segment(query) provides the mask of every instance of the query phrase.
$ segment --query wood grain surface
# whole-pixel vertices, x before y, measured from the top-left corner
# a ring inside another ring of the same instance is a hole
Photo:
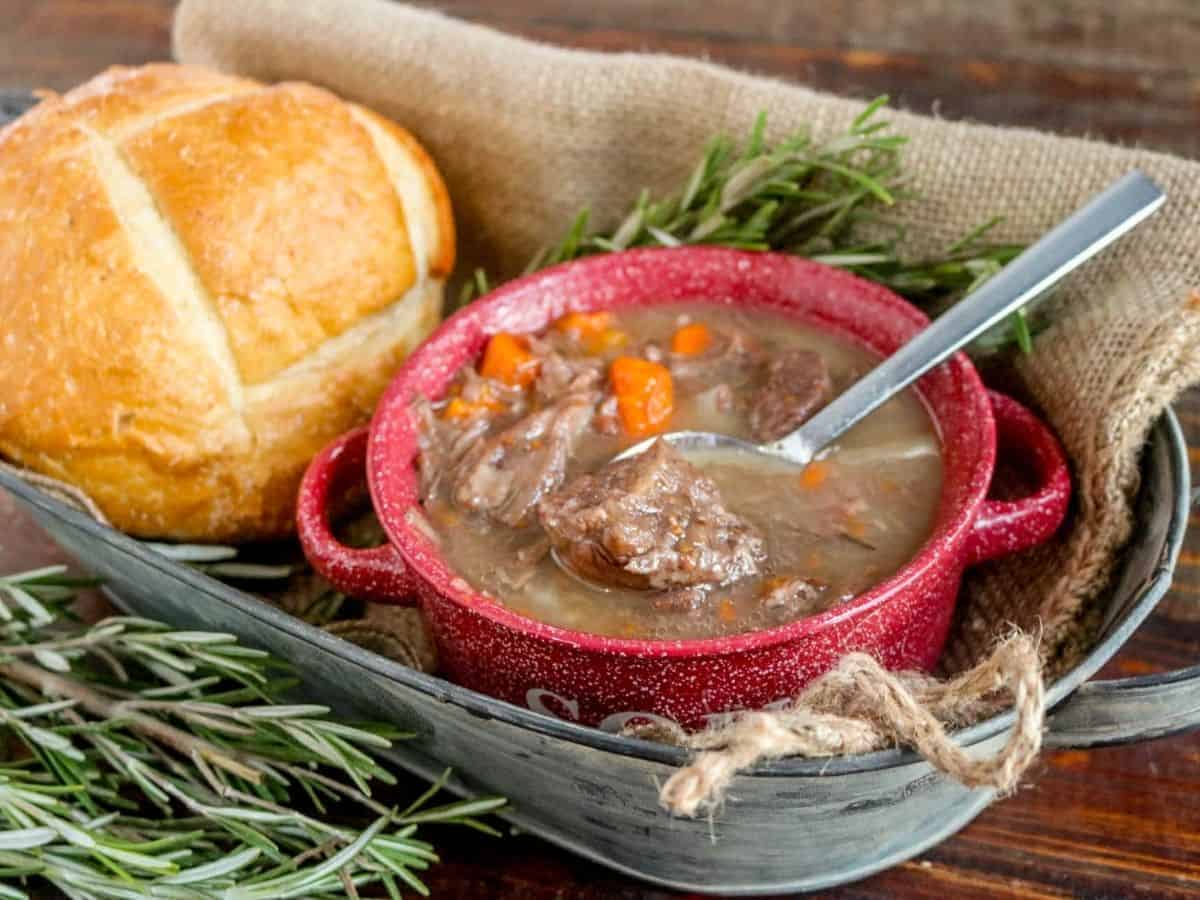
[[[950,0],[827,0],[821,3],[764,0],[700,3],[690,0],[439,0],[438,9],[502,29],[556,43],[602,50],[648,50],[699,56],[849,95],[891,94],[897,103],[918,111],[1134,143],[1193,157],[1200,156],[1200,5],[1188,0],[997,0],[985,3]],[[1192,735],[1114,749],[1050,753],[1028,774],[1026,786],[926,856],[864,882],[825,894],[836,898],[945,897],[1192,897],[1200,895],[1200,737]],[[111,63],[136,63],[168,56],[170,0],[0,0],[0,87],[70,87]],[[436,898],[650,899],[676,895],[646,888],[524,836],[495,841],[447,830],[435,836],[446,862],[429,874]],[[1200,538],[1190,536],[1173,590],[1106,674],[1110,676],[1156,672],[1200,661]],[[35,565],[55,552],[2,498],[0,502],[0,565],[6,570]],[[1192,447],[1192,461],[1200,461],[1200,395],[1200,390],[1183,398],[1178,408]]]

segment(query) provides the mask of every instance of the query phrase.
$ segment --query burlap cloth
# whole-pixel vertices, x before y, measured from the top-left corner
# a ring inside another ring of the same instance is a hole
[[[1200,232],[1200,165],[1160,154],[1047,135],[894,113],[895,130],[910,137],[906,167],[919,198],[903,202],[908,254],[934,253],[994,214],[1006,217],[994,238],[1029,243],[1116,178],[1137,166],[1154,177],[1170,195],[1160,214],[1071,278],[1051,302],[1051,327],[1038,337],[1034,353],[1015,362],[1019,385],[1057,430],[1073,463],[1077,501],[1061,537],[1043,548],[977,569],[964,590],[959,624],[944,657],[942,679],[885,673],[869,659],[853,655],[784,711],[750,714],[726,728],[691,736],[665,735],[703,752],[664,785],[662,800],[673,811],[691,815],[716,799],[734,772],[766,756],[858,752],[900,742],[914,746],[939,768],[970,784],[1010,790],[1039,749],[1043,714],[1043,672],[1070,662],[1085,644],[1088,603],[1104,588],[1119,549],[1129,535],[1140,448],[1151,424],[1176,395],[1200,377],[1200,305],[1190,293],[1200,280],[1195,244]],[[698,61],[653,55],[587,53],[542,46],[432,13],[374,0],[184,0],[175,19],[175,52],[180,59],[266,80],[300,79],[317,83],[398,119],[428,146],[448,180],[460,231],[464,265],[484,264],[495,275],[515,274],[535,251],[560,234],[581,206],[590,206],[596,224],[614,223],[642,187],[661,189],[677,184],[714,133],[744,134],[759,110],[769,111],[769,136],[806,128],[820,136],[842,131],[862,104]],[[994,758],[978,760],[965,756],[945,731],[1015,700],[1019,721],[1007,746]]]

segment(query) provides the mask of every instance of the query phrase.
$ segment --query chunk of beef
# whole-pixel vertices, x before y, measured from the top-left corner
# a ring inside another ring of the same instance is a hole
[[[753,396],[750,411],[750,423],[754,439],[761,442],[777,440],[797,428],[830,399],[833,387],[829,372],[820,354],[810,350],[793,349],[776,356],[768,364],[766,381]]]
[[[653,594],[652,605],[655,610],[668,613],[684,613],[691,612],[697,609],[707,600],[709,592],[709,586],[692,586],[675,588]]]
[[[464,509],[486,514],[495,520],[514,527],[527,524],[529,515],[541,497],[558,488],[564,479],[568,460],[576,444],[590,422],[599,397],[598,392],[581,392],[566,395],[547,408],[530,413],[498,433],[477,444],[467,452],[454,475],[451,495],[455,504]]]
[[[637,589],[666,589],[732,582],[757,573],[766,556],[764,540],[751,525],[725,508],[716,485],[661,439],[645,452],[633,458],[612,463],[597,472],[583,475],[540,502],[538,517],[561,560],[581,575],[598,582]]]

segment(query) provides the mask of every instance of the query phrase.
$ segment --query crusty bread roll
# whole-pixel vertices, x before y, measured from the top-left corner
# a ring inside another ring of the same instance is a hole
[[[291,528],[296,488],[307,461],[332,437],[366,420],[398,362],[439,321],[444,282],[454,262],[455,240],[449,202],[440,175],[418,143],[401,127],[304,83],[266,86],[195,68],[167,65],[114,69],[61,97],[50,97],[0,133],[0,456],[76,485],[90,495],[115,526],[135,535],[187,540],[236,541],[285,535]]]

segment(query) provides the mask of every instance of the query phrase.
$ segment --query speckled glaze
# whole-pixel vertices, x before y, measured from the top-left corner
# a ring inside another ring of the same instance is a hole
[[[884,355],[893,352],[928,322],[922,314],[892,292],[846,273],[794,257],[710,248],[678,248],[605,255],[566,264],[507,284],[450,318],[408,358],[379,404],[372,426],[342,436],[313,461],[300,489],[298,534],[314,567],[346,592],[392,603],[421,604],[435,636],[442,673],[462,685],[543,712],[614,731],[631,719],[664,717],[694,728],[734,710],[765,707],[792,696],[849,650],[870,652],[891,668],[929,669],[938,658],[947,635],[963,570],[968,565],[1032,546],[1053,534],[1064,517],[1072,488],[1064,455],[1048,428],[1015,401],[987,391],[967,358],[959,354],[917,383],[943,438],[944,483],[936,523],[928,541],[910,563],[864,595],[824,613],[764,631],[704,640],[655,641],[606,637],[567,630],[523,617],[472,587],[452,570],[428,532],[409,513],[418,505],[415,420],[409,408],[414,395],[441,396],[457,370],[478,355],[494,332],[538,332],[564,313],[697,300],[769,311],[856,338]],[[339,545],[328,529],[330,501],[363,473],[364,461],[371,499],[391,544],[364,552]],[[1022,460],[1039,485],[1030,496],[1006,502],[986,499],[998,445]]]

